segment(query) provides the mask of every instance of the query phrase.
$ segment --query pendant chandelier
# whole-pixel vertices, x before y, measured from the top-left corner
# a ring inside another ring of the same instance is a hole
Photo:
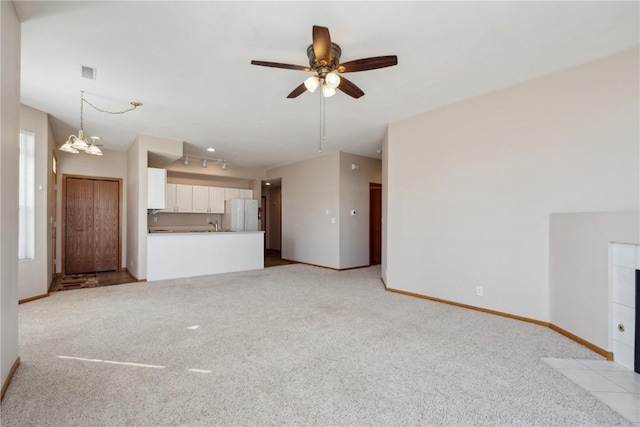
[[[85,103],[86,103],[97,111],[110,114],[122,114],[134,110],[143,104],[136,101],[131,101],[132,108],[121,111],[113,112],[100,109],[89,102],[84,98],[84,91],[81,91],[80,122],[80,127],[77,135],[70,135],[68,139],[59,149],[63,151],[75,154],[82,152],[91,155],[102,156],[103,154],[102,150],[98,147],[97,143],[101,138],[96,136],[86,137],[84,133],[83,124],[83,108]]]

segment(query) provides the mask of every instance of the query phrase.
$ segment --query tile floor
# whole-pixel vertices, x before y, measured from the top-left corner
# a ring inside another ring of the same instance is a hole
[[[616,411],[631,422],[635,427],[640,427],[640,375],[614,362],[599,360],[569,359],[554,358],[543,358],[541,359]]]

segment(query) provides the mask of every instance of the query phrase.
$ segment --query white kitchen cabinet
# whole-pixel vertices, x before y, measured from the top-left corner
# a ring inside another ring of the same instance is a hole
[[[165,169],[153,168],[148,168],[148,192],[147,196],[148,198],[147,209],[163,209],[167,208],[166,203],[166,180],[167,172]]]
[[[191,185],[175,184],[166,184],[166,208],[160,212],[192,212],[193,200],[192,187]]]
[[[208,212],[212,213],[216,213],[223,214],[225,210],[225,189],[217,187],[209,187],[209,210]]]
[[[176,184],[176,212],[193,212],[193,191],[192,193],[193,185]]]
[[[161,212],[175,212],[177,208],[176,201],[176,184],[166,184],[165,189],[165,198],[166,200],[165,209],[161,210]]]
[[[225,195],[225,188],[179,184],[166,184],[165,188],[166,208],[159,212],[186,213],[215,213],[220,214],[224,213]]]
[[[239,189],[235,188],[225,188],[224,190],[225,194],[224,199],[227,200],[235,199],[239,198]]]
[[[253,199],[253,190],[247,189],[239,189],[239,197],[237,198],[244,199]]]
[[[210,187],[202,186],[198,186],[194,185],[192,188],[192,195],[193,199],[192,206],[192,212],[197,213],[210,213]]]

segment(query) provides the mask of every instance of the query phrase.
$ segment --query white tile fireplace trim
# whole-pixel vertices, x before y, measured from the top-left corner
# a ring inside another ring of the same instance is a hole
[[[640,268],[640,245],[621,243],[611,243],[610,270],[610,340],[615,362],[629,369],[634,370],[635,319],[637,307],[635,305],[635,270]]]

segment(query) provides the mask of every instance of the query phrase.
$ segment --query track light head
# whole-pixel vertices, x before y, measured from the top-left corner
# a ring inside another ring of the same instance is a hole
[[[183,162],[184,166],[189,166],[190,162],[188,155],[187,158],[186,156]]]
[[[202,159],[201,166],[202,168],[206,168],[207,166],[207,161],[206,159]]]

